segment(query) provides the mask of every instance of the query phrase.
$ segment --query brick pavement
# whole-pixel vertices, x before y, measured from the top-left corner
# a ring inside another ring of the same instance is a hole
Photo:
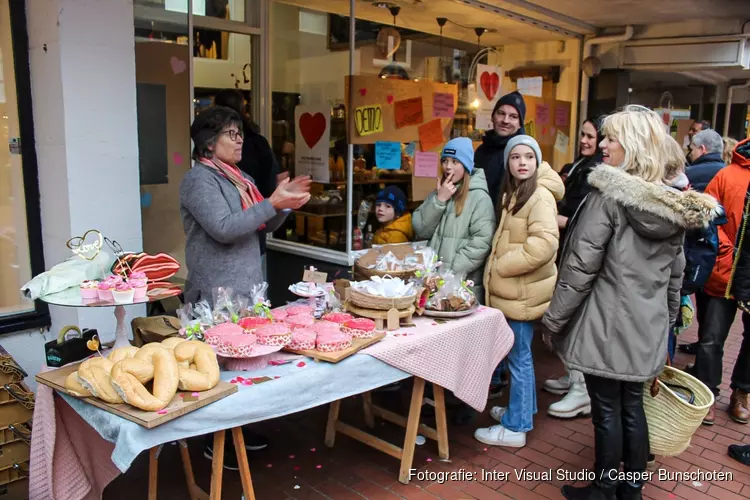
[[[593,465],[593,430],[590,419],[582,418],[570,421],[557,420],[546,415],[546,408],[559,397],[538,391],[539,412],[535,420],[535,428],[528,436],[526,447],[518,450],[483,445],[473,439],[474,428],[493,424],[486,411],[467,426],[450,426],[451,458],[449,462],[439,461],[435,443],[430,441],[417,449],[413,465],[422,471],[447,472],[465,470],[480,474],[482,470],[507,474],[507,480],[489,477],[475,481],[445,482],[414,480],[408,487],[397,482],[398,461],[341,435],[332,450],[323,445],[326,408],[315,409],[259,425],[257,429],[272,439],[268,450],[248,454],[258,500],[295,499],[302,500],[397,499],[420,500],[496,499],[561,500],[560,486],[567,483],[554,477],[549,482],[532,476],[527,480],[516,478],[516,471],[523,469],[529,474],[559,469],[575,473]],[[750,499],[750,467],[744,466],[726,456],[727,445],[739,442],[750,443],[750,428],[730,421],[725,412],[729,399],[729,379],[742,339],[742,326],[738,316],[726,345],[724,377],[715,426],[700,428],[693,439],[691,448],[677,457],[657,459],[660,468],[671,471],[705,470],[731,472],[734,480],[705,483],[681,483],[653,480],[644,489],[644,497],[652,500],[683,499]],[[106,490],[104,500],[147,498],[148,458],[142,453],[127,474],[119,477]],[[159,499],[188,498],[178,451],[175,446],[166,446],[160,458]],[[562,373],[562,365],[536,339],[534,345],[537,387],[541,387],[544,379]],[[189,441],[197,483],[207,491],[210,479],[210,464],[203,456],[202,439]],[[241,486],[238,473],[224,472],[224,499],[241,499]],[[391,424],[379,423],[376,434],[397,444],[403,437],[403,432]],[[350,400],[342,408],[342,417],[361,425],[360,400]],[[382,393],[375,395],[376,401],[384,405],[404,407],[407,394]],[[681,335],[680,343],[694,340],[697,332],[694,328]],[[682,367],[693,358],[679,353],[675,365]]]

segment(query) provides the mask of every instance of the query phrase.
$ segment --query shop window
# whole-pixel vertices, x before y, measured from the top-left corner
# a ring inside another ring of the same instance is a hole
[[[437,119],[444,138],[473,134],[473,113],[469,110],[465,91],[471,59],[478,49],[475,43],[441,37],[404,26],[385,9],[357,2],[357,8],[353,77],[349,80],[350,30],[349,16],[338,7],[317,1],[301,3],[273,1],[270,31],[272,38],[270,58],[272,110],[272,146],[282,168],[294,175],[312,175],[314,183],[312,201],[289,217],[285,226],[274,234],[276,248],[302,252],[300,244],[335,251],[338,256],[320,252],[307,252],[315,257],[342,263],[348,260],[347,250],[366,244],[368,234],[378,228],[374,204],[377,192],[389,184],[401,188],[408,200],[408,209],[414,209],[435,186],[435,178],[414,178],[414,157],[420,146],[418,127]],[[420,119],[406,118],[403,123],[396,123],[394,113],[395,101],[413,97],[420,97]],[[444,114],[432,112],[434,93],[450,94]],[[352,164],[351,206],[347,202],[348,161]],[[441,14],[424,5],[420,17],[433,19]],[[404,5],[400,10],[414,20],[415,10]],[[354,85],[351,94],[346,93],[350,80]],[[380,153],[390,147],[391,157]]]
[[[192,0],[192,8],[194,16],[202,16],[219,19],[245,22],[245,6],[246,0]],[[164,16],[169,16],[175,14],[181,14],[184,16],[188,11],[188,4],[186,0],[134,0],[135,6],[162,12]],[[150,14],[153,17],[157,14]]]
[[[21,297],[20,288],[34,275],[44,270],[39,203],[39,193],[33,131],[25,9],[23,2],[0,2],[0,145],[0,241],[0,333],[50,325],[47,306]]]

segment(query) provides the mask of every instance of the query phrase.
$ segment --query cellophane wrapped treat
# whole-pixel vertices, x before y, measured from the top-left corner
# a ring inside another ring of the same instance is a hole
[[[427,299],[426,308],[430,310],[450,312],[469,310],[476,305],[477,301],[471,289],[473,282],[464,279],[464,275],[455,273],[448,269],[444,269],[440,272],[437,284],[437,290]]]
[[[204,341],[204,325],[202,322],[200,317],[196,314],[195,309],[192,304],[187,304],[184,306],[179,308],[176,312],[178,318],[181,324],[184,337],[188,340],[193,340]]]
[[[268,285],[267,281],[254,285],[251,290],[251,316],[259,316],[268,318],[269,320],[273,320],[273,316],[270,309],[271,304],[267,297]]]
[[[213,299],[213,313],[214,319],[217,324],[221,323],[230,322],[236,323],[239,319],[239,311],[236,310],[236,307],[233,303],[234,290],[230,288],[218,287],[213,289],[212,293]]]

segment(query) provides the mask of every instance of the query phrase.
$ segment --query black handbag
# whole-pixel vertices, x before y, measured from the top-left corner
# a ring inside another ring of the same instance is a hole
[[[76,326],[66,326],[60,332],[57,339],[49,342],[45,343],[45,350],[47,366],[56,368],[61,367],[69,363],[81,360],[92,354],[92,350],[86,345],[98,333],[96,329],[81,329]]]

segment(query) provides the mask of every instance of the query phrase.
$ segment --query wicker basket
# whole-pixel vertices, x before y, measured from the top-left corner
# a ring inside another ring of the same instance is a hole
[[[367,268],[361,265],[357,262],[354,266],[354,276],[360,281],[366,280],[373,276],[383,277],[387,276],[395,278],[400,278],[406,281],[415,275],[416,269],[396,271],[389,271],[385,270],[383,271]]]
[[[389,310],[393,308],[400,310],[407,309],[414,304],[417,298],[417,293],[410,296],[391,298],[376,296],[351,288],[349,296],[349,301],[356,306],[367,309],[384,310]]]
[[[674,456],[680,454],[689,447],[692,436],[700,426],[709,409],[714,403],[714,396],[710,389],[693,376],[670,366],[665,366],[661,374],[651,383],[644,384],[643,402],[648,424],[650,448],[652,454],[664,456]],[[684,393],[689,391],[694,398],[693,405],[678,395],[675,389]]]

